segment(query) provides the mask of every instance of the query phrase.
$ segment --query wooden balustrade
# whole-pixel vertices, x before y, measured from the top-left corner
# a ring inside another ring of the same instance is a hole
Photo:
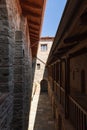
[[[81,105],[78,104],[73,98],[69,96],[69,118],[73,124],[76,129],[77,130],[87,130],[87,111],[82,108]]]
[[[83,109],[83,107],[78,103],[77,102],[74,98],[73,100],[73,97],[69,96],[68,99],[69,97],[69,109],[68,107],[69,113],[69,118],[68,118],[71,122],[75,128],[77,130],[87,130],[87,111]],[[50,78],[52,89],[53,87],[55,88],[51,90],[53,90],[54,95],[59,102],[62,106],[64,109],[65,107],[65,89],[64,88],[59,85],[61,84],[59,84],[54,80],[53,80],[51,76]]]

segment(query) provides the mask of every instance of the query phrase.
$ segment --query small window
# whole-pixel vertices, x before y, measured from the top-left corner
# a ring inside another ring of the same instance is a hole
[[[47,51],[47,44],[41,44],[41,51]]]
[[[40,68],[40,64],[37,64],[37,70],[41,69]]]

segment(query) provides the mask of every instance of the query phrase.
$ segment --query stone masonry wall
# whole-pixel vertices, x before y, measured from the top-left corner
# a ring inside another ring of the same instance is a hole
[[[85,93],[86,95],[87,93],[87,82],[86,81],[87,77],[87,73],[85,73],[87,72],[86,67],[87,69],[87,62],[86,57],[87,59],[87,53],[83,54],[79,56],[74,57],[70,59],[70,76],[71,74],[70,79],[70,89],[72,93],[73,91],[76,92],[82,93],[82,87],[84,87]],[[84,74],[83,78],[84,76],[84,79],[81,78],[81,75],[83,71],[85,72]],[[83,81],[84,85],[82,83]]]
[[[3,126],[2,128],[0,124],[0,130],[15,130],[19,129],[23,130],[27,130],[28,122],[28,120],[31,96],[32,86],[32,67],[31,63],[32,63],[31,53],[29,37],[29,32],[27,28],[27,20],[26,18],[22,16],[21,11],[20,5],[18,0],[1,0],[0,3],[0,95],[1,93],[0,97],[6,93],[8,93],[8,94],[3,102],[3,107],[6,105],[8,106],[3,109],[6,111],[8,111],[9,115],[7,114],[3,114],[2,119],[6,119],[7,120],[3,120]],[[8,98],[10,100],[6,103],[8,104],[5,103],[5,99],[7,102]],[[0,107],[1,109],[1,105],[0,103]],[[0,112],[2,111],[0,108]]]
[[[12,118],[12,112],[13,114],[12,108],[13,110],[13,98],[12,91],[14,86],[12,80],[13,82],[13,67],[12,65],[13,59],[11,55],[11,51],[10,51],[11,49],[12,39],[9,26],[8,14],[6,2],[5,0],[1,0],[0,3],[0,103],[1,101],[0,106],[0,130],[10,130],[10,126]],[[6,97],[3,95],[7,94],[7,96]]]
[[[46,75],[44,75],[45,73],[44,74],[45,70],[45,67],[49,53],[53,42],[53,40],[49,40],[49,37],[48,40],[43,39],[45,40],[40,40],[38,48],[37,56],[36,63],[35,71],[34,82],[36,82],[40,83],[40,81],[44,78],[46,78]],[[47,50],[46,51],[42,51],[41,49],[41,45],[44,45],[47,44]],[[37,64],[40,64],[40,69],[37,69]]]
[[[23,58],[24,70],[23,75],[24,73],[23,77],[24,81],[24,86],[25,86],[23,90],[23,96],[24,94],[23,99],[23,129],[26,130],[27,130],[28,125],[29,113],[31,99],[32,85],[32,59],[30,45],[29,31],[28,30],[27,21],[23,16],[22,20],[21,27],[22,30],[26,30],[24,31],[23,32],[24,39],[23,50]],[[25,26],[22,26],[23,24],[23,22]]]
[[[12,96],[7,93],[3,93],[5,94],[1,94],[0,97],[0,130],[10,130],[10,128],[11,118],[9,116],[11,115],[12,107],[11,108],[12,100]],[[9,118],[8,119],[8,117],[9,117]]]
[[[47,37],[48,38],[44,37],[46,38],[42,38],[39,42],[38,48],[37,55],[36,59],[33,60],[33,70],[35,70],[34,75],[34,80],[33,89],[32,96],[33,96],[36,90],[37,84],[39,84],[41,85],[40,88],[42,86],[43,86],[44,86],[43,90],[46,90],[47,88],[47,84],[46,86],[47,82],[46,83],[47,79],[47,71],[45,66],[46,66],[47,59],[51,48],[53,42],[53,38]],[[47,45],[47,50],[41,50],[41,45]],[[36,65],[40,64],[40,68],[38,70],[38,66]],[[41,84],[45,84],[43,85],[42,85]]]

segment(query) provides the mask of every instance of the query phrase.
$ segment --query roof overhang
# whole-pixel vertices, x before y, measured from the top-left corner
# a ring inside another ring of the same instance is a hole
[[[29,30],[30,40],[32,50],[32,54],[33,58],[35,56],[37,52],[38,42],[40,37],[42,25],[44,14],[45,6],[46,4],[46,0],[20,0],[21,5],[22,9],[22,11],[23,15],[27,17]]]
[[[74,53],[75,48],[76,48],[80,49],[79,48],[78,46],[82,45],[83,47],[83,45],[87,39],[87,0],[82,1],[82,0],[77,1],[75,0],[71,1],[67,1],[62,17],[54,39],[53,45],[51,51],[49,55],[48,62],[48,64],[54,61],[54,58],[56,58],[56,59],[64,57],[66,55],[68,55],[69,56],[71,52],[72,49]]]

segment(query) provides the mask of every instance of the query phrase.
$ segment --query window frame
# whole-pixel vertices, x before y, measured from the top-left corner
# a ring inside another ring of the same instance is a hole
[[[44,51],[42,52],[47,51],[47,44],[41,44],[41,51]]]
[[[40,66],[41,67],[39,62],[38,64],[37,62],[37,70],[40,70]]]

